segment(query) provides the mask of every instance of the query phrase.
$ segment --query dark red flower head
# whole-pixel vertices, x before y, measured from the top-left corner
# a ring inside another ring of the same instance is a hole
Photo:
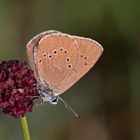
[[[33,100],[39,97],[37,90],[36,85],[37,82],[35,78],[32,70],[28,68],[26,63],[24,62],[26,61],[18,60],[11,60],[9,61],[4,61],[0,63],[0,106],[3,110],[4,113],[9,114],[15,117],[16,118],[23,117],[27,112],[31,112],[33,107]]]

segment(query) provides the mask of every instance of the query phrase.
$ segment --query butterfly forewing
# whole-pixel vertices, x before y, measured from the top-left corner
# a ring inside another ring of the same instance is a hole
[[[39,42],[37,52],[34,53],[38,54],[35,56],[36,60],[35,64],[36,63],[40,80],[48,84],[50,88],[55,92],[53,93],[59,94],[63,92],[67,86],[64,85],[66,84],[68,77],[70,77],[71,70],[75,67],[78,57],[77,52],[78,48],[74,40],[69,36],[65,34],[53,34],[43,37]]]
[[[35,75],[37,71],[35,69],[34,52],[34,50],[38,47],[38,43],[41,38],[48,35],[55,33],[60,33],[60,32],[53,30],[49,30],[51,31],[46,31],[39,34],[34,37],[29,41],[27,45],[26,44],[28,58],[31,66],[35,73]]]

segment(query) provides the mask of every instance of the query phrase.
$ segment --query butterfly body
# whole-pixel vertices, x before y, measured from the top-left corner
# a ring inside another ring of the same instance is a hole
[[[58,96],[55,96],[52,90],[49,88],[48,87],[45,83],[39,82],[37,84],[37,88],[38,92],[42,98],[42,102],[44,103],[45,102],[49,102],[50,104],[54,104],[55,106],[58,102]]]

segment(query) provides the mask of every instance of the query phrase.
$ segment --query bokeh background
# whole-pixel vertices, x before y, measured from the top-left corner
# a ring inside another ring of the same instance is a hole
[[[140,140],[140,6],[140,0],[0,0],[0,61],[12,59],[23,59],[27,61],[27,58],[25,44],[35,35],[46,30],[54,29],[71,34],[87,37],[89,37],[96,40],[102,44],[104,48],[104,53],[93,69],[70,89],[62,95],[62,98],[68,102],[81,117],[82,118],[78,119],[60,103],[58,106],[54,106],[47,104],[34,109],[33,112],[28,114],[28,118],[31,136],[32,140]],[[0,140],[23,140],[23,136],[19,118],[15,119],[10,116],[3,114],[1,110],[0,115]]]

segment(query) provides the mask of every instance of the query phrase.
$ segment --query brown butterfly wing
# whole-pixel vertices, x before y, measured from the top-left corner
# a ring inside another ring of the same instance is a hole
[[[53,34],[45,36],[39,41],[38,47],[35,51],[35,57],[38,73],[41,81],[44,82],[49,85],[50,89],[52,89],[56,95],[63,93],[66,90],[71,86],[66,84],[68,77],[70,77],[71,72],[76,65],[78,58],[78,47],[74,40],[71,36],[65,34],[59,33],[55,33],[57,34]]]
[[[72,36],[55,31],[48,34],[43,35],[38,37],[40,39],[36,39],[36,38],[32,41],[28,43],[27,48],[29,59],[35,69],[35,65],[36,67],[36,72],[38,73],[39,79],[49,85],[52,90],[53,90],[55,95],[57,95],[61,94],[67,90],[84,75],[88,72],[93,65],[94,65],[101,55],[103,51],[103,49],[101,45],[95,41],[87,38],[78,37],[76,36]],[[35,43],[33,42],[37,42],[37,44]]]
[[[32,38],[26,46],[28,58],[29,60],[29,62],[32,68],[35,72],[36,73],[34,61],[34,50],[36,46],[37,48],[39,40],[43,37],[47,35],[49,35],[55,33],[60,33],[60,32],[53,30],[48,30],[50,31],[46,31],[39,34]]]
[[[75,68],[77,72],[78,70],[77,76],[75,76],[79,79],[89,71],[94,65],[97,61],[101,55],[103,51],[103,49],[101,45],[97,42],[94,40],[87,38],[80,37],[74,36],[73,36],[76,41],[78,45],[79,51],[80,52],[78,56],[78,59],[76,67]]]
[[[73,37],[76,42],[78,47],[78,51],[76,52],[78,52],[77,56],[78,54],[78,58],[76,61],[75,59],[76,63],[77,64],[73,68],[69,76],[68,78],[67,76],[67,81],[65,83],[65,88],[63,89],[61,89],[61,93],[60,94],[67,90],[68,89],[82,77],[92,68],[97,61],[101,55],[103,51],[103,49],[101,45],[97,42],[94,40],[93,40],[86,38],[74,36]]]

